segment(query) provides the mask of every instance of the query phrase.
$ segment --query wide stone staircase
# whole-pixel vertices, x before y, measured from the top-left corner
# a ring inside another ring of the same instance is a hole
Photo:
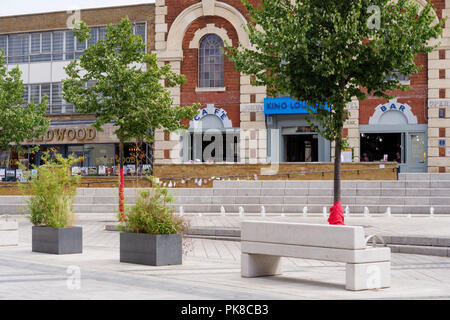
[[[247,216],[260,215],[263,210],[266,215],[323,215],[324,206],[327,213],[333,202],[333,180],[316,180],[312,181],[300,180],[263,180],[225,181],[215,180],[213,188],[177,188],[169,189],[175,200],[173,205],[177,214],[181,211],[187,215],[243,215]],[[389,208],[392,215],[428,215],[432,212],[437,215],[450,214],[450,174],[406,174],[399,174],[399,179],[395,181],[358,180],[352,181],[342,181],[342,204],[344,209],[348,206],[348,212],[352,215],[362,215],[365,211],[372,215],[385,214]],[[87,217],[106,217],[115,218],[118,211],[118,205],[117,188],[78,188],[74,209],[80,219]],[[0,214],[17,214],[24,209],[25,198],[18,196],[0,196]],[[131,204],[135,202],[139,189],[125,189],[126,204]]]

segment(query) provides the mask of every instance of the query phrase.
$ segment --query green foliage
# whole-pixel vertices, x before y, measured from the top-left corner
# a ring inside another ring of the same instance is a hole
[[[21,78],[21,72],[17,66],[8,72],[3,50],[0,50],[0,145],[0,149],[5,150],[11,150],[25,152],[29,152],[34,150],[38,147],[22,150],[21,145],[26,140],[40,137],[45,133],[49,126],[49,122],[45,117],[48,106],[47,98],[44,98],[41,103],[37,104],[32,102],[28,103],[26,107],[22,107],[24,101],[23,100],[24,87]]]
[[[132,33],[132,25],[128,18],[124,18],[117,26],[111,24],[107,26],[105,39],[99,41],[94,45],[89,46],[79,60],[72,61],[65,69],[68,77],[63,83],[63,98],[76,106],[78,112],[96,115],[95,129],[102,130],[103,125],[112,122],[118,129],[114,132],[121,141],[129,141],[137,138],[152,141],[153,137],[150,129],[164,128],[167,133],[184,127],[180,121],[191,119],[197,112],[198,106],[173,107],[173,101],[170,96],[170,92],[160,82],[170,87],[181,85],[185,80],[184,76],[171,71],[170,65],[158,66],[155,54],[149,54],[145,52],[145,45],[140,37]],[[89,28],[82,21],[79,29],[74,30],[74,34],[81,40],[90,39]]]
[[[180,217],[174,216],[174,209],[166,205],[172,203],[173,199],[166,188],[162,188],[153,177],[148,177],[152,182],[153,188],[140,191],[136,204],[127,209],[125,215],[125,219],[119,226],[119,230],[125,232],[155,234],[174,234],[187,232],[188,227],[188,223]]]
[[[344,1],[328,0],[262,0],[256,8],[247,0],[243,0],[249,16],[249,23],[246,28],[251,43],[257,50],[242,47],[234,48],[227,46],[227,56],[235,63],[238,70],[245,74],[253,76],[253,84],[267,86],[270,94],[276,97],[278,93],[290,95],[294,99],[307,102],[310,106],[318,106],[318,113],[308,110],[319,125],[310,123],[315,130],[328,140],[332,141],[342,137],[342,128],[348,113],[345,107],[354,97],[360,100],[364,99],[369,95],[391,98],[388,93],[394,89],[409,90],[397,78],[389,81],[384,80],[396,72],[406,76],[417,73],[420,68],[414,61],[416,55],[432,51],[436,46],[430,43],[429,39],[437,39],[441,33],[445,18],[434,25],[436,16],[430,3],[421,10],[414,0],[348,0]],[[376,5],[380,11],[378,17],[374,9]],[[329,111],[323,106],[328,103]]]
[[[74,217],[73,210],[73,203],[76,192],[76,186],[80,181],[81,177],[71,175],[71,166],[82,159],[74,158],[71,154],[67,159],[59,154],[54,154],[54,158],[52,158],[54,151],[48,151],[41,156],[45,164],[35,168],[39,174],[31,176],[29,171],[26,175],[31,178],[29,183],[18,183],[23,195],[31,195],[27,201],[28,217],[32,224],[36,226],[41,225],[56,228],[72,227]]]

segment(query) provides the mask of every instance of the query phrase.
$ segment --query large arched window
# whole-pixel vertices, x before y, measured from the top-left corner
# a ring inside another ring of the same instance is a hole
[[[199,88],[209,88],[224,87],[224,56],[221,50],[224,48],[224,44],[221,38],[214,34],[209,34],[201,39],[199,49]]]

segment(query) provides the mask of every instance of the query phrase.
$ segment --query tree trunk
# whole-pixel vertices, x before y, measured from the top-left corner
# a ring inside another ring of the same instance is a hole
[[[153,129],[150,129],[149,132],[152,138],[149,142],[149,159],[150,171],[150,175],[153,176],[154,172],[154,133]]]
[[[342,130],[342,125],[339,129],[339,133],[335,140],[335,151],[334,172],[334,202],[342,200],[341,199],[341,152]]]
[[[125,217],[124,210],[124,143],[122,139],[120,139],[119,148],[119,158],[120,156],[119,163],[120,161],[119,168],[120,181],[119,190],[119,203],[120,221],[124,221]]]

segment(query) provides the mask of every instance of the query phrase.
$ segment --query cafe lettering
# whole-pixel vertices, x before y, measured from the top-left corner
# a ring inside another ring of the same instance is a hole
[[[34,143],[32,142],[38,143],[42,142],[46,143],[63,142],[73,142],[75,141],[80,142],[87,141],[91,141],[95,139],[97,135],[97,131],[93,128],[50,128],[46,133],[46,134],[37,139],[27,140],[28,143]]]

